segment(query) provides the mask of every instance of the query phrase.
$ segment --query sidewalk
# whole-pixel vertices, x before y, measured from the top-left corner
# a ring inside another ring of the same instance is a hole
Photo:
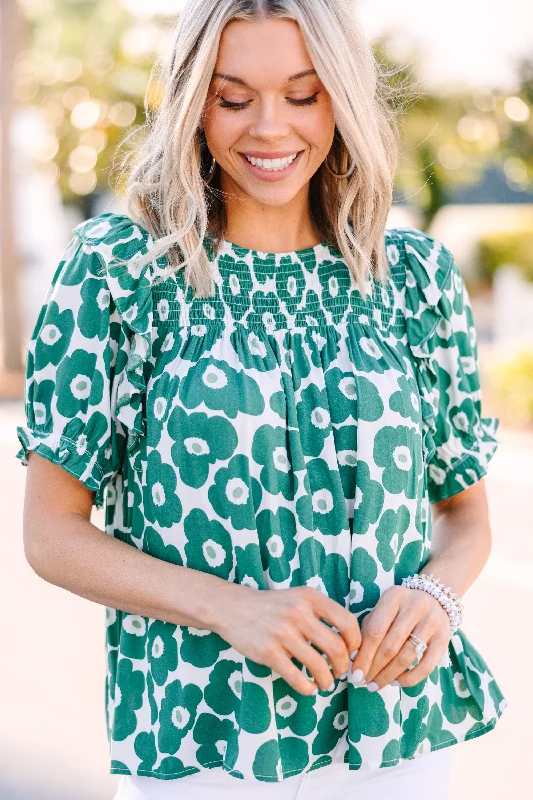
[[[120,778],[110,775],[104,717],[104,608],[41,580],[29,567],[23,553],[22,522],[25,469],[15,457],[18,446],[15,427],[23,422],[23,406],[21,401],[0,402],[0,476],[5,509],[0,600],[4,609],[4,646],[0,669],[2,692],[0,722],[0,799],[5,800],[112,800]],[[489,664],[509,703],[494,731],[453,748],[452,800],[469,800],[474,796],[489,800],[528,800],[531,796],[531,721],[533,717],[533,692],[529,678],[533,647],[529,634],[533,612],[533,548],[531,500],[533,496],[533,435],[499,428],[501,443],[486,477],[493,532],[493,550],[484,571],[466,595],[464,631]],[[93,523],[103,528],[103,510],[93,509]]]

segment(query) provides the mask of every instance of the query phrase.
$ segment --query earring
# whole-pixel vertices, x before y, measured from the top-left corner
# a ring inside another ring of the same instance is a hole
[[[205,179],[205,183],[209,184],[213,177],[216,167],[216,161],[214,157],[212,157],[212,163],[208,174]],[[203,128],[198,128],[197,132],[200,137],[202,147],[206,149],[207,145]]]
[[[345,173],[341,174],[335,172],[331,168],[328,162],[327,156],[324,162],[325,166],[329,173],[337,179],[341,179],[349,177],[353,173],[356,166],[355,160],[349,169]]]
[[[213,177],[216,167],[216,163],[217,163],[214,157],[212,159],[212,164],[209,172],[205,179],[205,183],[209,184],[211,181]]]

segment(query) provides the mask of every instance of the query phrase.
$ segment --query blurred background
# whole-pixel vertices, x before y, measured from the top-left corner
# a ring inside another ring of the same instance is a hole
[[[110,775],[104,717],[104,608],[40,580],[25,561],[21,536],[25,472],[15,457],[18,447],[15,428],[24,421],[23,382],[28,342],[51,278],[75,224],[104,211],[127,213],[121,189],[112,169],[122,148],[135,146],[135,133],[145,120],[145,106],[157,108],[161,87],[149,79],[154,59],[167,45],[183,3],[170,0],[0,0],[0,473],[5,519],[0,581],[0,600],[6,610],[0,674],[0,800],[112,800],[119,777]],[[533,5],[527,0],[510,0],[493,11],[483,0],[450,0],[434,7],[425,0],[368,0],[360,3],[361,17],[379,60],[403,67],[395,81],[416,84],[403,124],[403,149],[388,226],[413,225],[440,239],[452,250],[465,278],[473,306],[481,367],[484,416],[498,415],[500,445],[487,474],[494,547],[484,570],[467,595],[464,629],[493,671],[510,704],[493,732],[454,748],[452,800],[467,800],[474,791],[485,799],[531,800],[531,725],[533,694],[528,679],[533,653],[529,632],[533,605],[533,531],[530,499],[533,495]],[[103,529],[103,511],[93,508],[93,522]]]

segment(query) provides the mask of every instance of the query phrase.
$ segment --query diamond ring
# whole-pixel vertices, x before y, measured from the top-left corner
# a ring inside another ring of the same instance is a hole
[[[415,650],[418,657],[420,660],[427,647],[427,643],[422,640],[414,634],[410,633],[408,638],[415,644]]]

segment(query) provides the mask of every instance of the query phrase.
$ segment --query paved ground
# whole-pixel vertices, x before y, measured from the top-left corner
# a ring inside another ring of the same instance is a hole
[[[24,559],[22,539],[22,516],[25,470],[14,456],[18,448],[15,427],[23,421],[23,407],[21,402],[0,402],[0,479],[5,509],[0,580],[0,599],[3,609],[3,657],[0,662],[0,799],[5,800],[112,800],[119,778],[108,774],[108,756],[104,717],[104,608],[38,579]],[[453,782],[450,800],[469,800],[474,796],[489,800],[531,800],[531,720],[533,716],[533,692],[530,678],[533,659],[533,646],[530,634],[533,609],[533,534],[531,499],[533,495],[533,436],[500,428],[501,443],[486,480],[490,498],[494,549],[482,574],[467,594],[464,631],[482,654],[498,680],[509,704],[496,728],[488,734],[453,748]],[[102,527],[102,511],[93,509],[93,522]]]

